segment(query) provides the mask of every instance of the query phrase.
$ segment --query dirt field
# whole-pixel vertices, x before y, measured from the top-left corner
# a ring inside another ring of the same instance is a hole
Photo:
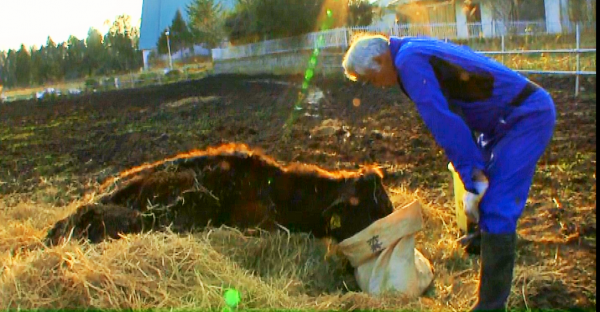
[[[386,171],[385,183],[397,204],[409,197],[420,199],[425,207],[425,227],[416,245],[435,266],[436,276],[431,290],[418,300],[400,301],[392,296],[373,298],[355,293],[349,275],[336,269],[335,257],[322,262],[330,266],[328,270],[288,275],[275,270],[285,263],[285,248],[299,248],[300,259],[318,259],[323,249],[310,240],[294,235],[296,243],[281,244],[280,236],[267,237],[250,245],[246,238],[237,242],[248,248],[259,246],[281,256],[282,262],[262,271],[263,265],[249,260],[230,247],[220,247],[212,240],[214,251],[257,276],[258,283],[279,287],[273,279],[301,280],[304,285],[286,293],[291,299],[277,302],[245,297],[247,308],[349,309],[354,308],[412,308],[440,310],[466,309],[471,303],[477,287],[478,258],[464,254],[453,242],[458,236],[453,217],[453,202],[447,159],[428,132],[411,103],[396,88],[384,91],[353,84],[340,78],[316,79],[314,92],[302,99],[299,87],[303,77],[245,76],[216,76],[200,80],[157,87],[99,93],[50,103],[18,102],[0,105],[0,212],[0,262],[6,263],[0,271],[0,300],[3,308],[76,307],[80,305],[102,308],[186,307],[180,302],[191,302],[188,307],[219,308],[222,304],[205,305],[177,297],[177,291],[164,284],[170,300],[113,300],[101,291],[82,292],[79,303],[72,298],[61,299],[68,291],[43,292],[31,285],[40,295],[36,300],[24,296],[26,285],[38,271],[27,271],[29,275],[16,274],[28,260],[32,266],[52,252],[36,243],[53,223],[73,209],[73,202],[81,201],[106,178],[130,167],[164,158],[188,150],[226,142],[241,142],[260,149],[284,163],[295,161],[311,163],[330,169],[354,169],[363,164],[379,163]],[[518,259],[510,302],[510,308],[596,309],[596,101],[594,81],[584,81],[585,95],[578,99],[572,97],[573,81],[569,79],[536,80],[553,93],[558,111],[558,123],[552,144],[541,160],[524,216],[519,225]],[[79,246],[81,257],[99,260],[112,249],[105,247]],[[198,246],[178,241],[175,245],[199,252]],[[131,239],[151,244],[154,238],[143,236]],[[263,247],[270,242],[279,242],[279,247]],[[214,287],[223,287],[224,279],[218,279]],[[44,283],[44,276],[38,276],[35,283]],[[178,239],[168,235],[163,241]]]

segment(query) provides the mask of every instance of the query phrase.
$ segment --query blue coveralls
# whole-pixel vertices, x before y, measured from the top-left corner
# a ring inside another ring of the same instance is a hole
[[[554,130],[556,115],[553,101],[549,93],[516,72],[493,60],[479,54],[466,47],[430,38],[417,37],[390,37],[390,49],[398,75],[400,87],[415,104],[424,122],[455,168],[468,191],[476,193],[472,178],[473,168],[481,169],[489,179],[489,186],[480,203],[480,230],[494,234],[504,234],[516,231],[516,224],[524,209],[537,163],[550,141]]]

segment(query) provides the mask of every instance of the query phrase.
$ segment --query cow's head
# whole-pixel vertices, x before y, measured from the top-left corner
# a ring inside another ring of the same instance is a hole
[[[117,239],[123,234],[142,232],[144,219],[149,219],[142,216],[138,211],[115,205],[89,204],[82,205],[71,215],[57,222],[48,232],[43,242],[49,246],[57,245],[68,239],[77,240],[88,240],[93,243],[98,243],[107,238]]]
[[[328,235],[334,238],[339,242],[354,235],[367,227],[374,222],[391,214],[394,210],[393,205],[387,194],[382,182],[383,174],[379,169],[372,167],[367,167],[358,172],[356,176],[350,179],[346,179],[341,183],[337,197],[323,213],[326,223]]]

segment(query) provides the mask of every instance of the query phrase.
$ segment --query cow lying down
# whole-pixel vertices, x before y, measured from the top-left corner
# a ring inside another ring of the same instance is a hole
[[[204,228],[208,225],[216,226],[225,225],[243,229],[256,227],[266,230],[274,230],[283,227],[293,232],[309,232],[318,238],[327,236],[342,241],[365,229],[374,222],[393,213],[393,206],[382,184],[383,173],[375,167],[366,167],[357,171],[327,171],[312,165],[296,164],[282,166],[273,159],[242,144],[228,144],[200,151],[196,150],[151,164],[144,165],[122,172],[117,177],[105,182],[101,189],[102,195],[93,203],[81,206],[70,216],[57,222],[47,234],[46,241],[47,245],[55,245],[66,239],[86,239],[94,243],[110,238],[118,239],[121,234],[138,233],[169,228],[178,234]]]

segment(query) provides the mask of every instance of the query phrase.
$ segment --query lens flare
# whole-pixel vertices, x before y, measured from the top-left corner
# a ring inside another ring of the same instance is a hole
[[[224,296],[225,302],[227,306],[232,308],[236,307],[239,303],[241,299],[240,293],[235,289],[227,289],[224,294]]]
[[[306,96],[312,79],[313,79],[318,62],[318,57],[322,48],[325,44],[325,37],[320,33],[315,43],[315,47],[309,59],[307,68],[304,74],[304,79],[302,83],[302,88],[291,114],[290,115],[284,126],[285,130],[284,135],[288,135],[291,131],[291,126],[299,113],[303,109],[302,105],[302,101]],[[320,28],[323,31],[330,29],[334,23],[334,14],[332,9],[328,8],[325,11],[325,19]],[[338,0],[332,0],[337,4],[338,4]]]

